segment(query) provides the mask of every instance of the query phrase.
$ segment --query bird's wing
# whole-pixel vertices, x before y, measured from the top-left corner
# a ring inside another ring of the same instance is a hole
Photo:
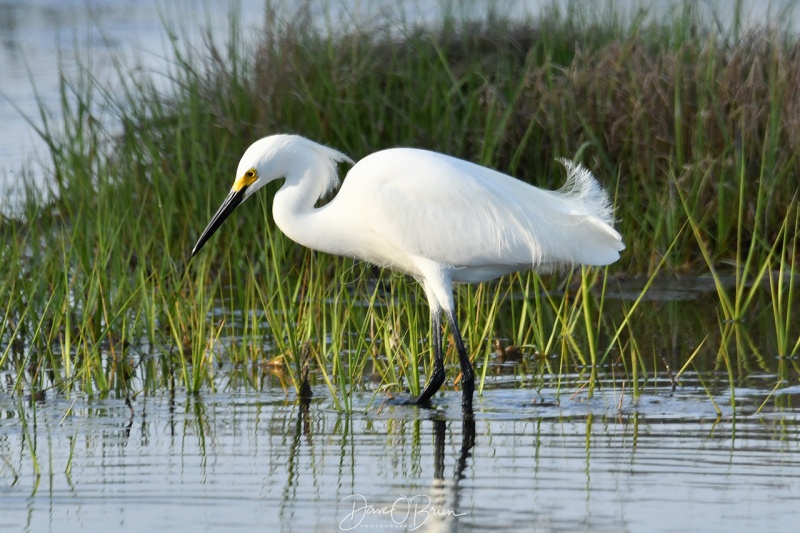
[[[615,261],[624,247],[619,234],[611,227],[612,211],[605,193],[587,170],[567,162],[568,178],[566,186],[558,191],[545,191],[493,170],[437,153],[411,149],[394,149],[376,153],[359,162],[349,173],[341,192],[355,192],[376,239],[385,239],[395,250],[457,267],[481,267],[494,266],[551,268],[557,265],[575,263],[601,265]]]

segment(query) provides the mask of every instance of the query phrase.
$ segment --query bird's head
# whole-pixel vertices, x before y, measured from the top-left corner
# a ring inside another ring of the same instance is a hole
[[[239,163],[234,183],[228,195],[200,236],[191,253],[191,258],[195,255],[236,208],[240,204],[256,191],[272,181],[278,179],[304,175],[306,170],[316,163],[324,170],[318,174],[321,178],[319,190],[312,193],[318,196],[333,188],[339,183],[336,171],[336,163],[343,161],[353,164],[351,159],[337,151],[318,144],[296,135],[273,135],[258,140],[246,150]]]
[[[276,135],[261,139],[252,144],[246,151],[239,162],[235,180],[227,196],[205,229],[200,236],[191,253],[193,258],[228,217],[239,205],[256,191],[272,181],[285,176],[286,169],[282,163],[283,158],[278,156],[283,152],[282,148],[288,136]]]

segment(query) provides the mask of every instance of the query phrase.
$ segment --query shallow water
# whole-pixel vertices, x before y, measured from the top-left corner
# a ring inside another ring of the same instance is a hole
[[[184,531],[376,531],[792,531],[798,519],[800,492],[800,410],[788,408],[749,414],[741,409],[734,420],[724,394],[715,399],[724,411],[719,417],[703,391],[684,386],[672,393],[670,387],[648,390],[636,401],[619,390],[559,397],[556,390],[495,389],[487,392],[476,402],[473,422],[463,419],[457,392],[438,397],[434,410],[390,404],[358,396],[354,415],[335,413],[323,388],[307,408],[287,399],[282,391],[232,391],[194,397],[179,394],[135,399],[132,413],[121,400],[48,399],[37,404],[0,402],[0,531],[140,531],[173,529]],[[735,395],[742,406],[762,403],[764,392],[741,390]],[[34,475],[33,445],[41,476]],[[800,390],[784,389],[781,394],[798,395]]]

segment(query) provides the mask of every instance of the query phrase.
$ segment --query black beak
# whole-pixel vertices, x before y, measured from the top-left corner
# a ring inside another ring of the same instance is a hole
[[[231,191],[200,236],[191,253],[190,260],[199,251],[226,219],[244,199],[245,191],[248,187],[243,187],[237,191]]]

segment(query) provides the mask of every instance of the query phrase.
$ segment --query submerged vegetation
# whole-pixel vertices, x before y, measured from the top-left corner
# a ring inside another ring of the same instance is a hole
[[[428,310],[413,280],[299,247],[271,223],[271,188],[246,204],[193,262],[186,264],[190,248],[232,182],[240,154],[255,139],[276,132],[295,132],[338,149],[357,159],[381,148],[402,145],[433,149],[483,164],[543,187],[557,188],[564,179],[555,158],[577,159],[593,170],[615,199],[618,228],[628,246],[620,262],[606,269],[582,269],[547,277],[524,273],[458,291],[459,316],[482,389],[500,368],[511,368],[510,383],[534,387],[575,375],[589,393],[596,386],[627,387],[637,395],[644,386],[693,384],[710,391],[729,388],[732,406],[736,388],[758,373],[776,390],[797,382],[800,327],[796,323],[800,164],[800,47],[788,33],[765,27],[742,35],[712,30],[695,15],[690,4],[668,22],[654,22],[644,14],[624,22],[611,16],[552,11],[537,20],[515,21],[492,12],[482,18],[450,15],[432,26],[408,26],[388,17],[367,27],[321,30],[302,9],[290,18],[271,17],[258,42],[249,46],[235,23],[226,47],[210,42],[200,51],[173,50],[170,94],[160,93],[149,78],[130,77],[122,65],[113,90],[86,75],[62,84],[63,131],[42,116],[32,122],[50,146],[44,191],[31,186],[3,219],[0,270],[0,367],[17,395],[48,391],[129,397],[167,387],[197,392],[225,384],[300,390],[304,365],[310,365],[312,381],[326,385],[336,409],[351,409],[352,392],[417,394],[427,369]],[[669,285],[679,278],[707,280],[715,296],[711,305],[698,305],[685,333],[651,315],[654,286]],[[456,362],[452,346],[445,360]],[[96,116],[114,116],[110,125]]]

